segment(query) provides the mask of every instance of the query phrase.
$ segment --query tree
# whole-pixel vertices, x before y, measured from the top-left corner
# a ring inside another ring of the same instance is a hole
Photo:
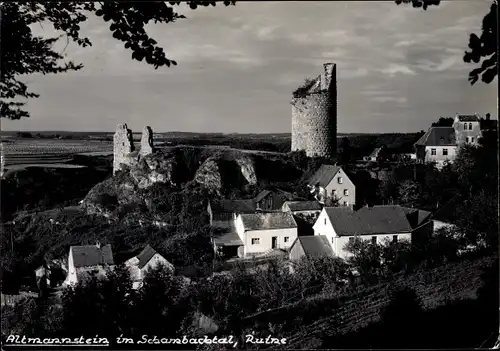
[[[22,108],[26,104],[18,99],[38,98],[38,94],[28,91],[28,86],[17,77],[34,73],[57,74],[81,69],[84,65],[66,60],[64,54],[53,50],[54,43],[64,37],[83,47],[91,46],[90,38],[80,37],[80,24],[86,21],[89,15],[94,15],[110,23],[109,29],[113,34],[114,38],[124,43],[124,46],[132,52],[132,60],[144,61],[156,69],[165,66],[176,65],[175,61],[168,59],[162,47],[158,46],[156,41],[147,34],[146,25],[151,22],[158,23],[170,23],[186,17],[173,10],[181,1],[161,2],[123,1],[113,1],[109,2],[48,2],[40,3],[18,2],[4,2],[0,4],[1,27],[0,70],[1,74],[0,87],[1,117],[12,119],[29,118],[29,113]],[[33,36],[30,25],[50,21],[56,30],[62,31],[62,35],[50,38]],[[194,10],[199,6],[216,6],[216,1],[193,0],[186,3]],[[235,1],[224,1],[224,6],[234,5]]]
[[[497,7],[498,3],[497,0],[493,0],[490,10],[483,19],[482,26],[482,33],[479,37],[475,33],[470,34],[469,45],[470,51],[465,51],[463,59],[465,63],[478,63],[482,60],[481,66],[470,71],[468,79],[472,85],[476,83],[480,77],[483,82],[487,84],[491,83],[498,73],[498,51],[497,32],[498,20]],[[415,8],[422,8],[425,10],[432,5],[439,5],[440,0],[395,0],[396,4],[407,4],[411,3]]]
[[[449,127],[453,126],[454,119],[451,117],[440,117],[438,121],[437,122],[433,122],[431,126],[434,127],[443,126]]]
[[[382,259],[381,260],[382,250],[380,245],[371,243],[369,240],[365,240],[357,237],[353,240],[348,242],[343,249],[351,254],[347,260],[348,263],[357,269],[361,277],[365,283],[369,284],[377,279],[380,271]]]
[[[418,204],[418,202],[421,197],[421,189],[420,185],[416,182],[411,180],[404,180],[398,187],[398,195],[399,201],[403,206],[412,207]]]

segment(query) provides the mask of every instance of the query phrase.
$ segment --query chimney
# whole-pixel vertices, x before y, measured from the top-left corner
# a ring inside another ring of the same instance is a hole
[[[491,117],[490,113],[486,113],[485,118],[486,116],[486,120],[490,120],[490,115]]]
[[[329,90],[333,79],[333,84],[336,84],[336,64],[332,63],[325,63],[324,66],[324,74],[321,78],[321,89],[322,91],[326,90]]]

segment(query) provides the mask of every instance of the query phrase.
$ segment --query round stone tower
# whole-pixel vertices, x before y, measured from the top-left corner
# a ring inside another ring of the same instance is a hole
[[[329,158],[336,156],[337,136],[337,95],[336,72],[336,64],[330,63],[324,65],[324,73],[312,81],[307,82],[303,87],[297,89],[292,100],[292,144],[291,151],[299,151],[304,150],[309,157],[319,156]]]

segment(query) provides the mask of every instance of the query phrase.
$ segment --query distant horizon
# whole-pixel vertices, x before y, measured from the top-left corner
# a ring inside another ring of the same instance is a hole
[[[9,134],[21,132],[36,133],[71,133],[86,134],[84,133],[93,134],[114,134],[115,131],[88,131],[66,130],[1,130],[0,135],[5,134]],[[233,135],[237,134],[242,135],[290,135],[291,137],[291,132],[262,133],[248,132],[249,133],[239,132],[196,132],[174,131],[157,131],[153,130],[153,134],[166,134],[170,133],[189,134],[212,134]],[[380,133],[374,132],[369,133],[357,132],[337,132],[337,135],[360,134],[364,135],[383,134],[407,134],[418,133],[421,131],[416,131],[412,132],[384,132]],[[132,134],[141,134],[143,131],[136,131],[132,130]]]

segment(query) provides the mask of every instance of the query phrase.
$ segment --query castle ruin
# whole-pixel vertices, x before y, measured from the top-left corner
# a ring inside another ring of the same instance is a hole
[[[337,97],[336,64],[332,63],[324,63],[324,73],[318,76],[316,79],[308,81],[301,87],[295,91],[292,101],[292,142],[291,151],[305,151],[307,156],[312,157],[317,156],[329,158],[336,156],[337,136]]]
[[[138,162],[139,159],[151,154],[154,152],[153,143],[153,132],[150,126],[145,126],[142,133],[140,150],[137,152],[134,145],[132,130],[128,129],[127,124],[118,125],[113,138],[114,144],[113,175],[124,166],[123,165],[129,166]]]

